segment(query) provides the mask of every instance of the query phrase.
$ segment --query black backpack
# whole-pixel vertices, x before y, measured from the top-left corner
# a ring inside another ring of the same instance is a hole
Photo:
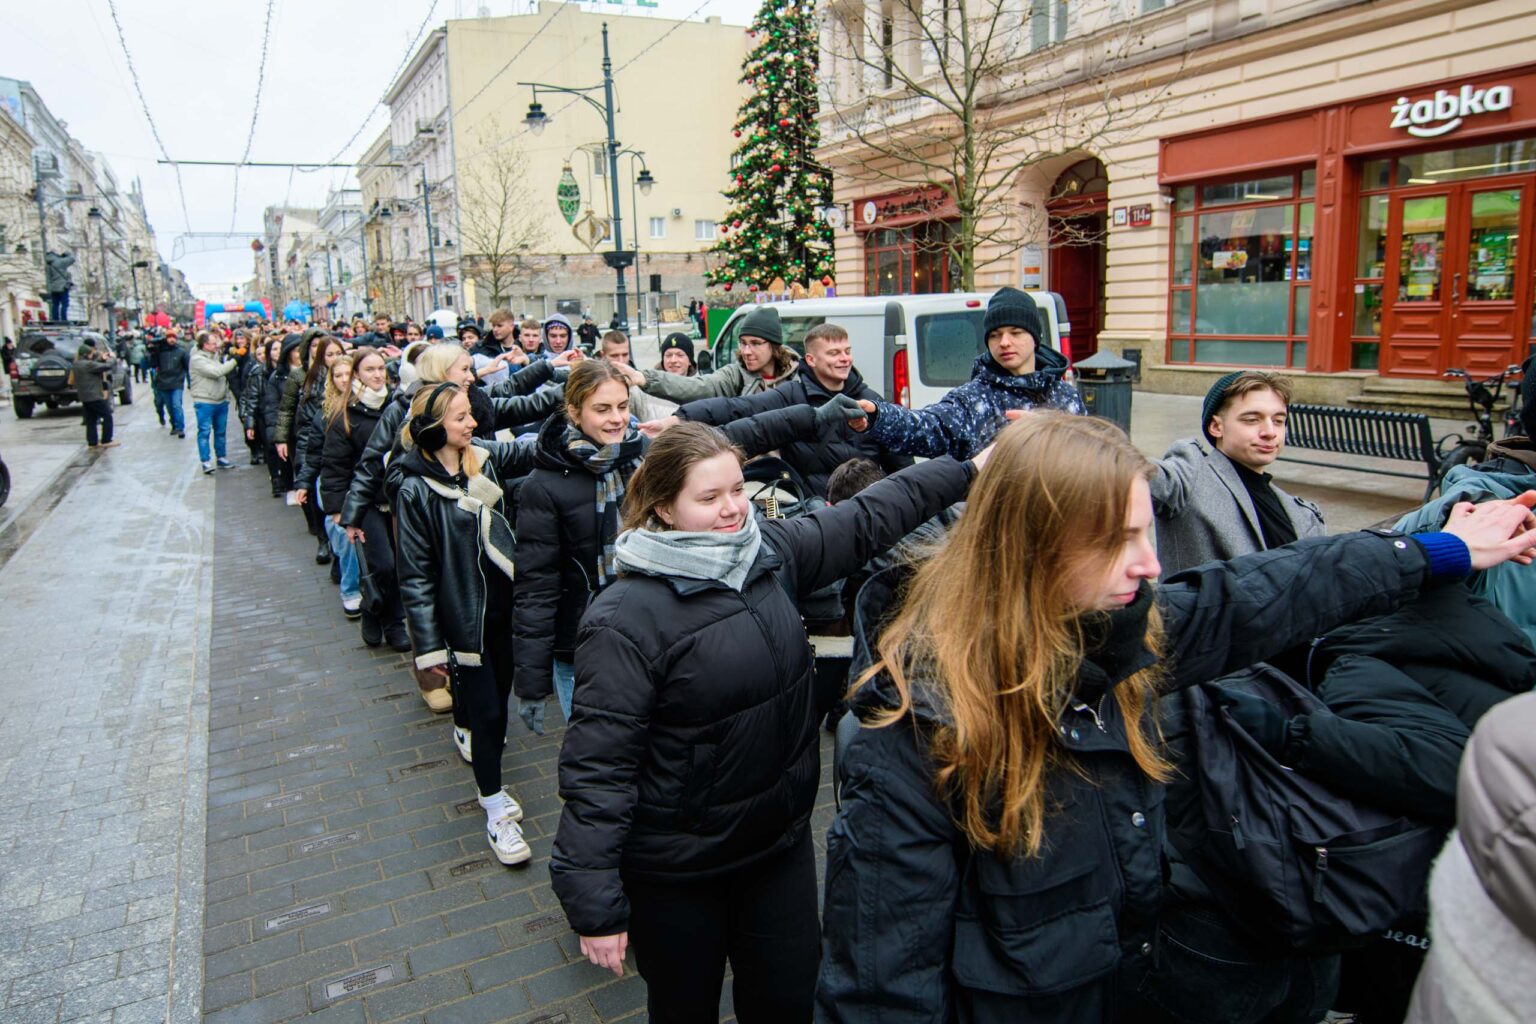
[[[1176,850],[1234,920],[1259,939],[1296,953],[1327,954],[1365,945],[1399,923],[1423,914],[1430,866],[1446,840],[1444,830],[1367,806],[1281,764],[1233,720],[1217,699],[1222,686],[1247,691],[1280,707],[1289,717],[1327,709],[1315,695],[1278,670],[1262,663],[1239,675],[1189,688],[1181,694],[1186,714],[1188,762],[1184,768],[1198,794],[1188,819],[1174,824],[1168,835]]]

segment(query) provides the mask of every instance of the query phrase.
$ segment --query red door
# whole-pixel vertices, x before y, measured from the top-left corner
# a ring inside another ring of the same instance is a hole
[[[1049,287],[1063,297],[1070,326],[1071,354],[1074,363],[1097,352],[1097,339],[1103,324],[1103,308],[1105,261],[1105,214],[1097,214],[1052,219]]]
[[[1530,245],[1521,243],[1522,226],[1529,223],[1535,179],[1526,177],[1424,188],[1393,194],[1389,216],[1388,263],[1384,292],[1382,374],[1437,379],[1450,367],[1463,368],[1475,376],[1494,374],[1523,357],[1524,309],[1529,309]]]

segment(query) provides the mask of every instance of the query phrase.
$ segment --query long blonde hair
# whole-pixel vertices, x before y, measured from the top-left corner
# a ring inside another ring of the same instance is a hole
[[[418,377],[423,384],[435,384],[446,380],[449,372],[457,361],[463,358],[468,358],[464,349],[458,343],[438,343],[428,345],[415,362]]]
[[[418,448],[414,435],[413,426],[419,417],[423,417],[422,428],[440,425],[445,421],[454,398],[463,396],[467,402],[469,398],[462,388],[439,392],[437,384],[418,390],[411,403],[408,417],[401,431],[400,442],[405,449]],[[482,453],[472,443],[461,453],[461,467],[466,476],[475,477],[481,473]],[[436,461],[436,453],[422,449],[422,456]]]
[[[899,612],[878,638],[878,661],[856,684],[855,691],[880,672],[888,673],[899,695],[899,706],[876,717],[871,724],[885,727],[911,712],[913,675],[932,677],[949,723],[925,733],[938,767],[935,782],[956,809],[958,823],[974,846],[1006,855],[1039,856],[1047,827],[1046,774],[1076,767],[1056,736],[1058,721],[1072,696],[1085,651],[1081,609],[1074,607],[1074,582],[1104,572],[1104,561],[1122,548],[1131,484],[1150,473],[1150,465],[1115,427],[1102,420],[1036,412],[1005,429],[970,492],[964,514],[946,544],[917,570]],[[1159,673],[1154,666],[1119,683],[1112,691],[1124,718],[1131,756],[1148,777],[1165,782],[1171,771],[1157,749],[1156,726],[1149,714]],[[1148,622],[1148,643],[1158,653],[1161,624],[1154,607]]]

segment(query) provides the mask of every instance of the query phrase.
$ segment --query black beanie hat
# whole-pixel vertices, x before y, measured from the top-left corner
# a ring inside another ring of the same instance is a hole
[[[693,341],[687,335],[681,332],[675,332],[668,335],[661,344],[659,353],[662,357],[670,350],[676,349],[684,352],[687,356],[690,365],[694,365],[695,361]]]
[[[1202,405],[1201,434],[1214,445],[1215,443],[1208,430],[1210,421],[1221,405],[1226,392],[1244,371],[1234,371],[1220,377],[1208,391]]]
[[[738,338],[747,335],[763,338],[775,345],[782,345],[783,339],[781,324],[777,310],[770,306],[760,306],[745,316],[737,333]]]
[[[1002,287],[989,299],[983,325],[982,340],[984,344],[992,331],[1005,326],[1020,327],[1030,334],[1039,345],[1042,335],[1038,310],[1033,300],[1024,292],[1012,287]]]

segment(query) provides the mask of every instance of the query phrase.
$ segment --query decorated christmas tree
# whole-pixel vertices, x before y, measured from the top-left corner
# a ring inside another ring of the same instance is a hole
[[[724,193],[730,206],[716,251],[719,265],[709,275],[710,284],[766,291],[776,279],[789,284],[830,283],[834,268],[832,228],[815,216],[818,209],[832,203],[831,174],[814,160],[814,150],[819,141],[817,89],[818,38],[814,3],[804,0],[790,3],[766,0],[748,31],[755,44],[745,60],[741,80],[753,91],[739,110],[733,133],[738,138],[732,186]]]

